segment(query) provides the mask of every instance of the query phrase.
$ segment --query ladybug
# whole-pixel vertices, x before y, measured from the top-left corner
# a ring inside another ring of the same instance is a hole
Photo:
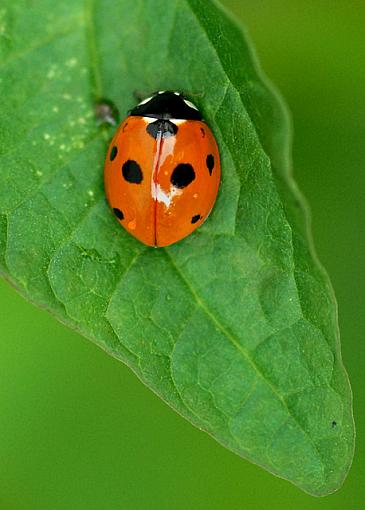
[[[148,246],[161,247],[170,245],[182,239],[194,231],[208,216],[215,202],[220,182],[220,159],[216,140],[195,105],[178,92],[162,91],[144,100],[129,112],[129,116],[121,123],[108,149],[104,170],[105,187],[107,199],[121,225],[132,235]]]

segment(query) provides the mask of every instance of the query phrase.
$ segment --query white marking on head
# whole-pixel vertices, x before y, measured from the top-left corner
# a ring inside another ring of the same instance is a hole
[[[158,94],[162,94],[166,92],[165,90],[163,91],[159,91]]]
[[[138,104],[138,106],[141,105],[145,104],[151,100],[152,99],[152,95],[151,97],[149,97],[145,99]]]
[[[191,108],[192,108],[196,110],[198,110],[198,109],[193,103],[186,99],[184,99],[185,104]]]
[[[186,119],[169,119],[173,124],[177,125],[181,125],[186,122]]]
[[[182,95],[179,93],[181,92],[176,92],[175,90],[174,94],[178,96]]]

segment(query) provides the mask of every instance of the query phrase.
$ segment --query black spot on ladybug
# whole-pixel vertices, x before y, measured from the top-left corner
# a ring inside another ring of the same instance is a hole
[[[333,420],[331,426],[332,424],[332,428],[335,428],[337,426],[337,422]]]
[[[214,160],[214,156],[211,154],[209,154],[206,159],[206,164],[209,171],[210,175],[212,175],[212,173],[214,166],[215,162]]]
[[[116,158],[118,151],[117,147],[115,146],[113,146],[110,153],[110,161],[112,161]]]
[[[159,119],[154,122],[149,123],[146,129],[148,134],[152,136],[153,138],[157,139],[158,136],[165,138],[176,135],[178,128],[175,124],[168,120],[163,120]]]
[[[141,168],[137,162],[133,160],[128,160],[123,164],[122,168],[122,172],[124,179],[128,182],[138,184],[142,182],[143,178],[143,176]]]
[[[184,188],[190,184],[195,178],[195,172],[191,164],[182,163],[177,165],[173,171],[171,177],[171,182],[175,187],[180,188]]]
[[[115,215],[119,220],[123,220],[124,219],[124,215],[122,211],[121,210],[117,208],[113,208],[113,211]]]
[[[199,213],[198,215],[194,215],[191,220],[191,223],[194,224],[200,220],[201,218],[202,220],[202,217]]]
[[[205,130],[202,128],[200,128],[202,135],[203,138],[205,138]]]

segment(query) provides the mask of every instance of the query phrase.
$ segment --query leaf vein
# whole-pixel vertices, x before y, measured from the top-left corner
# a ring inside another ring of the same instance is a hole
[[[41,48],[50,44],[56,40],[70,34],[80,28],[83,24],[83,16],[76,16],[68,26],[64,27],[59,31],[41,40],[21,51],[16,52],[12,54],[5,60],[1,63],[0,68],[1,69],[14,62],[27,56],[33,52]]]
[[[276,398],[280,401],[287,413],[300,428],[310,444],[312,445],[319,458],[323,470],[323,460],[318,448],[312,439],[298,421],[296,417],[292,412],[283,396],[278,391],[271,381],[267,380],[264,375],[251,356],[248,350],[243,347],[235,336],[224,326],[216,318],[188,280],[184,274],[176,264],[170,253],[165,248],[163,250],[175,271],[190,292],[199,307],[201,308],[208,318],[232,344],[250,365],[258,377],[265,383]]]

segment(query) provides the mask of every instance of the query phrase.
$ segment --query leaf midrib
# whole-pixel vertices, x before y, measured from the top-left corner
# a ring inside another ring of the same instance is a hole
[[[196,303],[204,312],[207,316],[218,328],[252,367],[257,375],[263,380],[272,392],[282,403],[288,414],[295,422],[308,440],[317,454],[321,465],[322,473],[324,472],[324,463],[317,447],[312,439],[292,413],[285,400],[278,392],[274,385],[266,379],[247,351],[241,345],[237,339],[216,319],[207,306],[197,293],[192,285],[178,267],[172,257],[165,248],[162,248],[171,265],[193,297]],[[90,59],[94,76],[94,87],[99,97],[103,97],[102,90],[102,83],[98,55],[96,38],[93,21],[93,16],[95,8],[95,0],[86,0],[85,7],[89,6],[89,11],[86,10],[85,15],[87,19],[86,27],[90,53]],[[214,51],[229,84],[232,86],[239,96],[243,107],[245,109],[240,92],[231,81],[223,66],[220,58],[205,29],[190,4],[189,0],[184,0],[189,9],[192,13],[202,29],[209,44]],[[249,116],[252,127],[256,134],[263,152],[270,162],[271,161],[264,149],[255,127],[251,118]],[[135,265],[138,255],[133,262]]]
[[[174,270],[195,301],[196,305],[200,307],[208,318],[229,341],[252,368],[258,377],[266,384],[274,396],[281,402],[289,417],[291,417],[303,432],[317,454],[320,462],[323,474],[324,469],[324,465],[319,451],[313,440],[303,428],[291,411],[282,395],[278,391],[276,387],[267,379],[252,358],[248,350],[243,347],[235,336],[221,324],[221,323],[212,313],[207,305],[201,298],[190,281],[177,265],[171,254],[164,247],[162,250],[170,265]],[[86,33],[89,49],[89,56],[92,70],[91,75],[93,78],[93,88],[97,97],[102,97],[102,84],[94,24],[95,0],[86,0],[84,6],[84,16]],[[228,85],[232,86],[240,98],[243,108],[245,108],[240,92],[230,79],[223,65],[219,55],[215,47],[211,41],[205,28],[191,6],[189,0],[184,0],[186,4],[204,33],[208,43],[214,51],[223,72],[226,77]],[[116,289],[127,272],[129,271],[143,251],[141,251],[134,256],[131,262],[126,269],[120,276],[119,283],[116,284]],[[249,117],[252,128],[256,133],[258,139],[263,152],[270,162],[270,159],[263,148],[262,143],[251,118]],[[108,138],[107,132],[104,128],[95,138],[97,138],[101,135],[106,145]],[[54,37],[43,43],[44,44],[61,36],[68,32],[62,31]],[[19,58],[29,52],[25,52],[16,58]],[[59,246],[52,258],[59,252]],[[69,239],[73,236],[73,231],[67,238]],[[41,46],[34,46],[31,50]],[[224,138],[222,131],[220,130],[223,140]],[[57,173],[58,169],[52,174]],[[79,28],[83,28],[83,24]]]
[[[290,409],[284,397],[279,393],[277,389],[264,375],[252,358],[248,350],[244,348],[236,337],[228,330],[220,322],[212,313],[209,308],[199,295],[181,270],[176,264],[173,258],[165,248],[162,248],[171,265],[194,299],[196,303],[203,311],[209,319],[221,332],[239,352],[252,368],[257,376],[266,384],[277,399],[281,402],[289,417],[293,419],[313,447],[318,456],[322,470],[322,475],[324,472],[324,464],[320,453],[317,446],[307,432],[302,426]]]

